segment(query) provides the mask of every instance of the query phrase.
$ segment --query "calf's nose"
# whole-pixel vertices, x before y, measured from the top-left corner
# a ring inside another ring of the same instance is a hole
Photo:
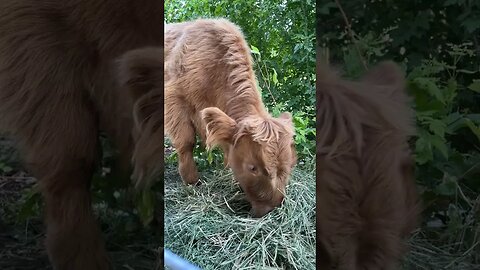
[[[264,216],[268,213],[272,211],[275,207],[267,205],[261,205],[263,206],[258,206],[252,207],[250,211],[250,215],[254,218],[259,218]]]

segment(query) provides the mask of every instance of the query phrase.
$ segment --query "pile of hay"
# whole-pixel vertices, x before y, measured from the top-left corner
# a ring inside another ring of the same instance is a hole
[[[207,172],[202,175],[202,185],[198,187],[188,187],[182,184],[174,165],[167,165],[165,173],[165,247],[204,269],[300,269],[304,270],[315,269],[315,174],[313,165],[296,168],[293,173],[287,189],[287,196],[282,206],[276,209],[262,218],[256,219],[248,217],[249,205],[245,200],[244,196],[229,170],[218,169],[213,172]]]

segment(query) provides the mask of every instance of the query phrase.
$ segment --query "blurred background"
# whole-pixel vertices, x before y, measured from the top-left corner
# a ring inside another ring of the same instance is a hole
[[[416,180],[421,192],[425,207],[422,226],[411,238],[411,250],[404,263],[404,269],[480,269],[480,52],[480,1],[462,0],[431,1],[427,0],[351,0],[347,1],[319,0],[317,4],[317,47],[319,59],[342,67],[347,78],[356,78],[370,66],[381,60],[391,59],[401,64],[406,72],[408,90],[413,99],[411,106],[416,110],[417,136],[410,141],[416,156]]]

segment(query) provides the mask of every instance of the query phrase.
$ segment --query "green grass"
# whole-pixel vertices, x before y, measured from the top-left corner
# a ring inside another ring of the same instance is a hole
[[[177,254],[196,264],[204,270],[213,269],[299,269],[304,270],[315,269],[315,172],[312,160],[310,165],[305,165],[294,170],[289,184],[287,188],[287,196],[282,206],[274,210],[262,218],[256,219],[248,217],[249,205],[245,200],[244,196],[239,187],[233,180],[230,170],[218,169],[211,172],[207,172],[202,175],[202,185],[198,187],[189,187],[182,184],[177,172],[176,165],[167,165],[165,173],[165,247],[170,249]]]

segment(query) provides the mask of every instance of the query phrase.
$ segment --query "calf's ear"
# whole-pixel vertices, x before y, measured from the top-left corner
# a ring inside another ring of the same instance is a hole
[[[389,94],[393,98],[398,101],[404,101],[406,98],[405,79],[405,75],[399,65],[392,61],[383,61],[378,64],[371,69],[362,77],[362,81],[376,86],[380,86],[384,88]]]
[[[404,74],[399,65],[392,61],[382,61],[368,71],[362,78],[363,81],[376,85],[393,86],[403,86],[404,82]]]
[[[285,121],[286,121],[291,124],[292,122],[292,115],[288,112],[284,112],[279,115],[279,119],[281,119]]]
[[[280,120],[287,125],[292,128],[294,127],[294,126],[291,113],[287,112],[284,112],[280,114],[278,118]]]
[[[163,57],[164,53],[163,47],[146,47],[129,51],[123,55],[117,60],[118,66],[118,79],[121,89],[126,89],[133,104],[133,113],[136,124],[139,125],[149,118],[163,107],[164,61]]]
[[[209,149],[217,145],[227,144],[231,144],[232,140],[236,127],[236,121],[230,117],[217,107],[209,107],[200,111],[201,119],[203,123],[206,128],[206,145]]]

